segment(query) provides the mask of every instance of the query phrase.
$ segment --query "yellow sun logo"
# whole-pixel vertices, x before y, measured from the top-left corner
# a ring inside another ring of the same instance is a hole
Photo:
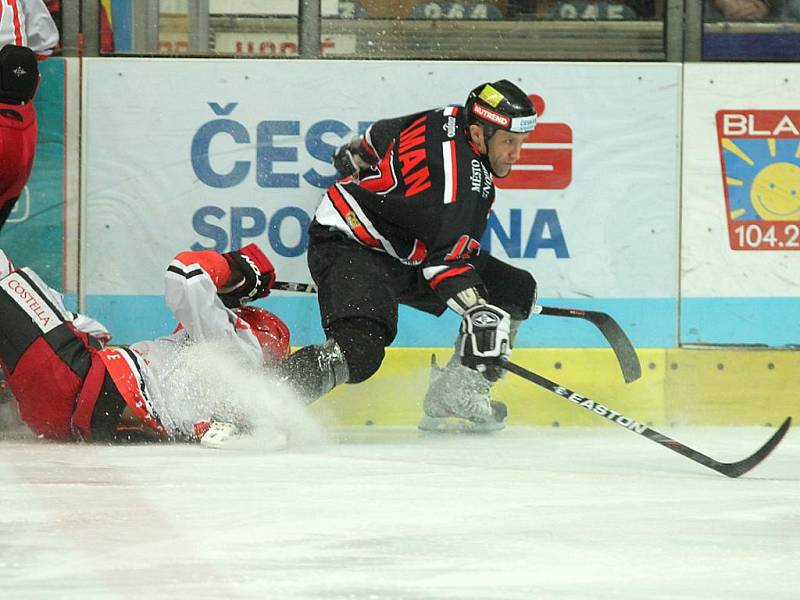
[[[750,196],[753,207],[760,217],[765,220],[779,220],[779,221],[800,219],[800,166],[784,162],[767,165],[756,175],[751,186]]]

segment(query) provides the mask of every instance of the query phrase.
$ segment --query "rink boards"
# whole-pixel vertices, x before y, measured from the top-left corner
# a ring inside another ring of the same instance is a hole
[[[498,193],[481,246],[488,252],[536,275],[540,296],[557,305],[608,311],[616,317],[639,347],[672,348],[688,344],[761,344],[777,347],[800,344],[800,220],[800,114],[797,64],[723,65],[381,61],[252,61],[120,58],[83,60],[83,154],[81,292],[83,305],[128,341],[163,328],[163,270],[170,257],[185,248],[227,250],[255,241],[267,250],[282,280],[309,281],[305,260],[306,230],[323,193],[336,177],[329,160],[334,149],[377,119],[460,101],[476,81],[510,77],[532,95],[540,116],[509,179],[497,180]],[[268,304],[289,323],[297,344],[317,343],[322,336],[312,300],[275,295]],[[410,315],[396,343],[403,348],[448,345],[453,328]],[[580,328],[563,328],[552,336],[546,324],[539,334],[519,339],[527,347],[602,347]],[[141,82],[172,81],[170,94]]]
[[[376,119],[461,100],[477,80],[511,77],[534,96],[541,117],[512,178],[501,183],[482,247],[537,277],[541,304],[609,312],[619,322],[641,354],[645,374],[640,382],[624,387],[613,365],[596,366],[612,355],[593,327],[543,318],[532,319],[521,330],[514,359],[553,378],[590,396],[643,419],[705,423],[758,423],[775,420],[770,407],[797,409],[796,349],[800,343],[800,199],[800,146],[799,65],[791,64],[754,65],[353,61],[249,61],[108,58],[48,60],[40,99],[40,155],[20,212],[0,236],[0,246],[18,262],[32,264],[52,284],[66,287],[68,302],[106,323],[121,344],[170,332],[175,323],[163,300],[163,272],[169,258],[185,248],[227,250],[253,241],[263,246],[275,262],[281,280],[309,281],[305,263],[306,227],[325,188],[335,178],[328,159],[333,149]],[[343,388],[327,402],[345,423],[416,421],[426,381],[430,347],[445,355],[459,322],[453,314],[439,319],[401,308],[399,334],[380,373],[364,386]],[[603,422],[511,376],[497,390],[512,406],[512,420],[563,424]],[[323,341],[315,297],[276,293],[261,304],[288,322],[295,346]],[[170,81],[170,95],[159,85],[141,85],[146,81]],[[714,346],[714,350],[690,350],[691,345]]]
[[[796,351],[781,350],[657,349],[638,349],[643,375],[637,382],[625,385],[612,350],[602,349],[559,349],[516,349],[513,354],[514,362],[640,423],[656,425],[777,425],[790,415],[800,415],[800,396],[797,383],[800,379],[800,362]],[[424,349],[391,348],[377,376],[363,384],[341,387],[314,406],[313,410],[331,417],[340,425],[414,425],[422,415],[422,403],[428,382],[431,353],[436,354],[439,365],[443,365],[451,354],[447,348]],[[508,375],[493,388],[493,397],[509,404],[509,425],[592,426],[612,426],[604,418],[512,374]]]

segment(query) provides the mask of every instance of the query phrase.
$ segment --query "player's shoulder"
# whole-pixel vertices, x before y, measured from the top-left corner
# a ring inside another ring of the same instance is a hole
[[[457,133],[465,127],[465,122],[461,117],[461,112],[463,112],[463,107],[456,105],[449,105],[429,110],[426,114],[428,134],[433,133],[436,139],[442,141],[448,141],[458,138]]]
[[[463,107],[458,105],[445,105],[447,106],[438,107],[427,112],[428,118],[432,121],[440,121],[444,122],[449,121],[461,121],[460,116],[463,112]]]

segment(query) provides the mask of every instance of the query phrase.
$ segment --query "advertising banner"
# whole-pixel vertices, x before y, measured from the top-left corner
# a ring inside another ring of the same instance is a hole
[[[797,64],[690,65],[685,66],[684,171],[682,214],[681,309],[681,342],[685,344],[717,344],[782,346],[800,344],[800,277],[800,121],[800,89],[796,83],[800,70]]]
[[[173,255],[186,248],[226,250],[256,241],[271,255],[281,280],[309,281],[305,260],[306,231],[323,192],[337,178],[330,162],[333,151],[376,120],[450,104],[463,104],[469,91],[481,82],[510,78],[532,96],[539,112],[538,127],[527,140],[522,159],[506,180],[497,180],[498,193],[482,248],[536,276],[541,302],[611,312],[640,346],[673,347],[676,340],[678,176],[680,68],[675,65],[648,65],[386,62],[86,59],[84,72],[85,124],[84,278],[87,304],[93,314],[135,337],[165,329],[172,321],[161,300],[164,268]],[[604,346],[604,340],[588,327],[540,317],[522,329],[518,343],[531,346]],[[438,320],[410,310],[402,312],[396,346],[449,346],[455,334],[453,316]],[[314,298],[274,294],[265,302],[291,324],[294,344],[321,340],[322,334]]]
[[[800,111],[774,110],[721,110],[717,112],[717,133],[721,162],[722,178],[725,192],[730,246],[732,250],[800,250],[800,162],[797,151],[800,140]]]

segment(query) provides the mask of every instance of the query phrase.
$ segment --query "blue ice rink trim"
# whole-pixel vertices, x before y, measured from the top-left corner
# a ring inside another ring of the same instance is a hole
[[[541,304],[607,312],[617,320],[637,347],[674,347],[677,343],[677,305],[673,298],[659,299],[612,299],[598,300],[576,299],[542,299]],[[114,335],[114,342],[124,344],[143,339],[151,339],[172,331],[175,323],[161,296],[139,296],[87,295],[87,312],[108,326]],[[517,347],[607,347],[607,343],[594,326],[581,320],[555,317],[536,317],[523,324],[517,339]],[[392,346],[407,347],[440,347],[450,345],[454,340],[460,320],[451,310],[438,318],[401,306],[399,320],[398,334]],[[276,294],[256,304],[278,314],[291,329],[292,345],[304,345],[323,342],[323,337],[316,298],[308,296],[282,297]]]
[[[759,344],[773,347],[800,346],[800,297],[788,297],[762,298],[683,298],[681,302],[681,340],[683,344]]]

